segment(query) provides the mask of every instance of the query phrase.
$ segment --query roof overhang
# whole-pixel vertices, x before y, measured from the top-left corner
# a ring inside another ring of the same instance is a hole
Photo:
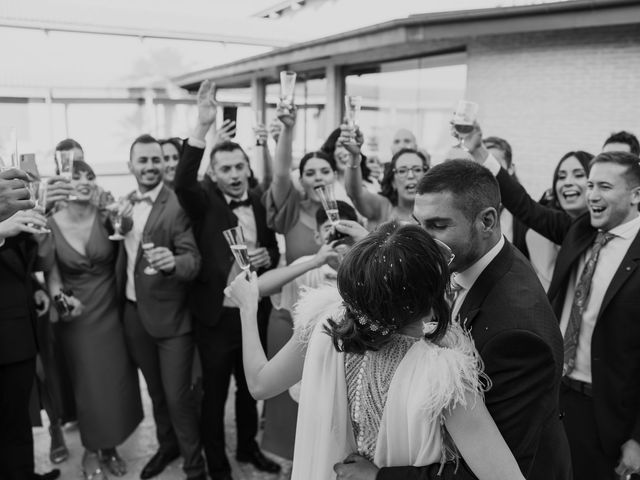
[[[614,26],[640,23],[640,3],[636,0],[575,0],[571,1],[514,7],[482,9],[440,13],[421,14],[282,48],[242,60],[176,77],[172,81],[184,88],[195,91],[204,79],[213,78],[219,86],[247,86],[255,76],[276,80],[279,70],[285,68],[292,69],[302,74],[316,72],[329,65],[350,65],[391,60],[397,58],[408,58],[414,56],[447,53],[464,50],[469,39],[480,36]]]

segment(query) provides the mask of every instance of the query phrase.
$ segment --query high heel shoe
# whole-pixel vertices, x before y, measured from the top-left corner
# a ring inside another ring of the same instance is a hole
[[[69,452],[67,448],[62,430],[62,426],[60,421],[52,423],[49,427],[49,431],[51,440],[49,457],[52,463],[57,464],[61,463],[68,459],[69,455]]]
[[[99,451],[99,456],[101,464],[112,474],[118,476],[124,476],[127,472],[127,467],[126,463],[119,455],[115,447],[110,449],[104,449]]]
[[[83,456],[82,463],[82,472],[84,480],[108,480],[108,477],[101,467],[101,463],[99,457],[97,453],[86,450]]]

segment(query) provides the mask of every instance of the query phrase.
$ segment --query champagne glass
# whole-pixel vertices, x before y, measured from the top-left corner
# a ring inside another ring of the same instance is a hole
[[[109,236],[108,239],[114,241],[121,241],[125,239],[121,232],[122,222],[123,218],[122,211],[122,202],[118,202],[110,205],[106,207],[108,212],[109,218],[114,229],[114,233]],[[144,251],[144,245],[143,248]]]
[[[477,117],[479,106],[477,103],[464,100],[460,100],[454,113],[451,121],[455,134],[458,139],[460,148],[464,148],[463,142],[467,135],[473,132],[474,127]]]
[[[55,151],[55,157],[56,165],[58,169],[60,176],[66,179],[70,182],[72,180],[73,172],[74,153],[72,149],[68,151]],[[74,195],[69,195],[68,199],[72,201],[78,198]]]
[[[357,122],[357,118],[361,109],[362,101],[362,96],[354,96],[346,95],[344,99],[345,103],[345,120],[348,126],[355,129]]]
[[[47,185],[46,181],[43,181],[39,178],[33,177],[31,181],[26,185],[30,195],[30,198],[35,204],[34,210],[44,213],[46,207]],[[27,224],[31,227],[39,231],[39,233],[50,233],[49,228],[37,226],[33,224]]]
[[[17,143],[17,131],[15,127],[9,126],[0,126],[0,171],[7,170],[13,168],[19,168],[19,157]]]
[[[337,201],[335,195],[334,188],[332,184],[316,186],[314,189],[320,200],[329,220],[335,228],[340,219]]]
[[[255,111],[255,124],[256,128],[260,127],[263,123],[263,111],[259,109]],[[256,132],[255,136],[256,146],[262,146],[266,145],[266,141],[259,135]]]
[[[155,246],[154,242],[151,235],[147,232],[143,232],[142,239],[141,247],[143,251],[146,260],[148,264],[143,270],[146,275],[156,275],[159,271],[151,266],[150,257],[151,251]]]
[[[293,107],[294,95],[295,84],[297,75],[296,72],[290,71],[281,71],[280,74],[280,84],[281,90],[280,99],[281,103],[285,104],[289,109]]]
[[[249,278],[250,261],[249,260],[248,250],[243,232],[242,227],[238,226],[223,231],[223,235],[228,243],[237,263],[247,276]]]

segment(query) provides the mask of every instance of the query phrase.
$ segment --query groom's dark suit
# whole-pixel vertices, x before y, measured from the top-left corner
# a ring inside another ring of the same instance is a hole
[[[486,405],[527,479],[537,480],[569,480],[571,476],[568,445],[558,412],[558,396],[563,358],[563,345],[557,322],[542,287],[527,260],[507,241],[503,248],[477,279],[467,294],[459,310],[460,321],[469,329],[485,366],[485,371],[492,381],[492,388],[485,393]],[[472,479],[476,478],[462,461],[458,468],[448,463],[439,477],[440,464],[421,467],[401,467],[381,468],[376,480]]]

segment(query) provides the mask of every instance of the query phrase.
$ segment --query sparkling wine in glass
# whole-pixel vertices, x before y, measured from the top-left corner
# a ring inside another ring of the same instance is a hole
[[[43,181],[39,178],[34,178],[26,185],[30,194],[30,198],[35,204],[34,210],[44,214],[46,206],[47,185],[46,181]],[[39,231],[39,233],[50,233],[49,228],[37,226],[33,224],[27,224],[31,227]]]
[[[335,195],[334,188],[332,184],[316,186],[314,189],[322,204],[327,216],[334,227],[340,220],[337,201]]]
[[[266,146],[266,141],[257,133],[257,129],[263,126],[264,122],[263,111],[259,109],[255,111],[255,128],[254,132],[256,132],[255,135],[256,146]]]
[[[454,113],[451,121],[455,134],[455,135],[459,142],[459,147],[463,148],[463,143],[466,136],[473,132],[475,123],[477,121],[477,117],[479,106],[477,103],[464,100],[460,100]]]
[[[288,108],[292,108],[294,103],[294,92],[296,79],[297,75],[296,72],[290,71],[280,71],[280,82],[281,92],[280,97],[281,103],[285,104]]]
[[[73,172],[74,153],[72,149],[68,151],[55,151],[55,157],[56,165],[59,172],[60,176],[66,179],[70,182],[72,180]],[[77,200],[77,196],[70,194],[68,198],[70,201]]]
[[[15,127],[11,126],[0,126],[0,171],[7,170],[13,168],[19,168],[19,157],[17,143],[17,131]]]
[[[357,124],[357,120],[359,113],[361,109],[362,101],[362,96],[354,96],[346,95],[344,101],[345,99],[345,121],[349,127],[354,128]]]
[[[150,252],[154,249],[155,245],[151,236],[149,233],[143,233],[141,247],[143,251],[146,260],[148,264],[143,270],[146,275],[155,275],[159,272],[151,266],[150,256]]]
[[[248,275],[250,264],[247,245],[246,244],[242,227],[238,226],[223,231],[223,235],[228,243],[236,261],[242,270]]]
[[[108,212],[109,218],[114,229],[114,233],[109,236],[109,240],[116,241],[120,241],[125,239],[121,232],[122,222],[123,218],[120,203],[115,203],[106,207]]]

